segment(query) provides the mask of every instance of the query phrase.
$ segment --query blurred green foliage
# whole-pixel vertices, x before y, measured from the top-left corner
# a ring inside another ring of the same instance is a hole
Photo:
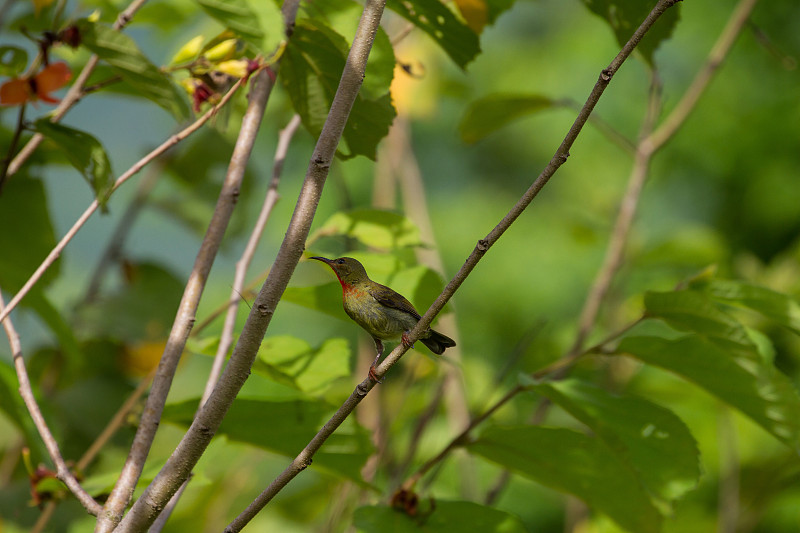
[[[794,532],[800,528],[800,398],[800,196],[797,106],[800,6],[790,0],[761,2],[688,121],[653,161],[624,259],[587,346],[639,321],[619,341],[580,359],[567,381],[536,381],[527,376],[568,352],[575,338],[578,315],[603,256],[633,161],[620,137],[636,142],[654,72],[663,84],[660,119],[674,108],[724,26],[731,4],[687,0],[663,18],[613,80],[559,173],[471,274],[444,312],[454,315],[459,354],[433,359],[409,352],[298,477],[248,526],[254,531],[564,531],[565,523],[582,532]],[[423,312],[477,243],[497,223],[550,159],[599,74],[650,7],[634,0],[517,1],[457,2],[390,0],[339,157],[331,172],[307,246],[310,255],[357,257],[374,280],[394,287]],[[210,218],[246,101],[237,96],[227,116],[180,144],[163,160],[152,192],[127,185],[108,201],[109,213],[91,220],[12,318],[19,329],[34,391],[67,460],[76,462],[159,358],[199,242]],[[161,69],[194,36],[217,37],[228,27],[243,40],[242,57],[273,53],[281,39],[277,2],[191,0],[145,4],[122,35],[109,28],[123,1],[90,0],[40,9],[19,1],[3,13],[2,73],[17,76],[38,48],[17,32],[58,31],[75,19],[87,39],[76,51],[57,45],[49,51],[78,71],[93,51],[103,60],[91,83],[122,78],[85,98],[58,130],[78,144],[44,143],[24,168],[4,182],[0,202],[0,287],[8,301],[92,199],[108,190],[109,159],[120,172],[170,135],[189,107],[174,77]],[[250,376],[164,531],[220,531],[278,474],[362,379],[374,354],[371,343],[342,312],[340,286],[321,265],[301,262],[272,323]],[[256,290],[286,231],[312,148],[327,114],[360,13],[358,2],[302,2],[294,42],[287,47],[237,210],[212,274],[142,482],[150,481],[193,418],[219,339],[233,272],[267,188],[277,133],[297,111],[308,131],[297,134],[286,157],[280,195],[249,276]],[[0,347],[0,531],[28,531],[37,520],[23,448],[28,447],[32,464],[51,464],[19,398],[9,349]],[[108,494],[128,450],[142,402],[82,475],[93,496]],[[395,489],[463,429],[463,412],[479,414],[516,385],[524,389],[408,493]],[[93,522],[52,477],[34,482],[35,495],[59,501],[47,531],[86,531]],[[0,109],[0,139],[10,147],[18,109]],[[464,398],[440,387],[451,370],[464,382]],[[94,270],[109,244],[121,245],[109,269]],[[92,183],[93,191],[63,161],[65,148]],[[99,296],[85,298],[94,271],[103,276]],[[540,424],[529,423],[544,399],[552,403]],[[49,107],[27,108],[27,121],[41,120]],[[127,224],[124,242],[109,242],[120,223]],[[142,202],[135,219],[123,217],[128,205]],[[425,194],[408,178],[418,167]],[[588,510],[565,498],[565,492],[584,500]],[[399,126],[382,144],[392,119]],[[444,271],[425,258],[438,254]]]

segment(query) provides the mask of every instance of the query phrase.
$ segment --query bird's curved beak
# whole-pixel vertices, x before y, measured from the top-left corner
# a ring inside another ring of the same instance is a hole
[[[320,260],[321,261],[329,265],[332,263],[332,260],[322,257],[318,256],[310,257],[310,259]]]

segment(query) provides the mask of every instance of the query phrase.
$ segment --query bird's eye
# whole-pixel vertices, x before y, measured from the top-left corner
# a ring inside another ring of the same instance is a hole
[[[341,258],[336,261],[338,265],[339,264],[344,264],[345,262],[343,258]]]

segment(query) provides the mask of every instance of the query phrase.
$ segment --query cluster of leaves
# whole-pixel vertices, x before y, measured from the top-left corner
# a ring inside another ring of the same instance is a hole
[[[629,532],[659,532],[678,501],[701,483],[700,439],[674,411],[632,392],[610,393],[600,372],[582,368],[576,377],[561,381],[520,379],[525,391],[516,404],[545,399],[559,409],[546,427],[496,422],[463,446],[482,465],[493,463],[549,488],[576,496]],[[182,122],[220,95],[232,79],[248,75],[257,65],[280,63],[279,76],[290,108],[314,137],[319,134],[336,91],[361,6],[349,0],[304,3],[290,40],[285,42],[278,3],[249,0],[197,0],[204,13],[225,29],[183,44],[167,68],[158,67],[133,39],[95,15],[56,25],[47,5],[37,7],[39,25],[61,37],[69,27],[77,52],[70,70],[76,71],[90,52],[103,62],[89,82],[136,98],[147,99]],[[800,400],[791,379],[776,369],[772,340],[753,326],[755,316],[800,333],[800,303],[792,297],[751,284],[703,276],[679,291],[646,293],[644,317],[616,346],[604,347],[604,357],[633,359],[678,375],[744,415],[794,453],[800,451]],[[161,264],[126,261],[121,284],[66,318],[43,290],[60,275],[58,262],[23,303],[39,317],[60,348],[43,347],[31,355],[32,372],[69,457],[80,454],[132,389],[130,377],[148,373],[160,355],[182,288],[181,282]],[[336,328],[347,331],[318,342],[283,333],[271,334],[262,345],[252,376],[218,431],[226,444],[271,454],[246,455],[249,467],[263,459],[267,476],[304,446],[335,409],[351,385],[354,328],[337,322]],[[404,408],[402,418],[388,422],[390,434],[399,435],[384,453],[386,472],[367,482],[361,468],[377,451],[366,427],[351,417],[315,457],[309,482],[286,505],[290,508],[321,506],[318,489],[347,481],[373,491],[388,491],[418,464],[393,457],[411,445],[414,419],[423,418],[430,395],[432,368],[413,354],[405,383],[398,368],[383,389]],[[426,246],[414,224],[397,213],[360,207],[333,213],[308,240],[310,253],[331,256],[346,253],[362,261],[374,280],[394,287],[422,310],[440,293],[442,278],[414,259],[414,248]],[[0,231],[0,257],[0,286],[6,292],[16,292],[56,242],[43,183],[20,174],[6,186],[0,199],[0,229],[26,225],[19,231]],[[361,531],[526,531],[526,524],[512,512],[452,496],[420,502],[415,493],[394,501],[403,512],[386,505],[364,505],[353,510],[353,524]],[[453,10],[440,0],[389,0],[386,7],[428,36],[460,70],[480,54],[480,32],[513,4],[512,0],[456,0]],[[389,89],[396,61],[391,39],[382,29],[376,37],[364,85],[348,121],[339,154],[342,161],[359,155],[373,159],[396,114]],[[215,196],[208,161],[227,157],[229,142],[213,130],[164,165],[178,193],[155,200],[155,205],[193,228],[204,227]],[[45,115],[31,124],[87,180],[100,204],[105,206],[113,186],[111,162],[101,142],[88,132],[53,122]],[[570,104],[565,100],[545,95],[496,93],[474,100],[461,121],[461,139],[472,144],[521,116]],[[167,428],[191,423],[219,336],[202,330],[192,343],[164,416]],[[43,63],[28,73],[28,56],[21,46],[0,47],[1,72],[23,93],[22,102],[51,99],[50,74],[66,83],[62,63]],[[46,461],[46,453],[17,394],[13,366],[0,360],[0,408],[30,449],[30,465]],[[290,286],[283,299],[296,312],[344,320],[339,283],[332,279],[327,284]],[[624,42],[649,8],[637,1],[584,0],[585,7],[608,22],[618,42]],[[129,444],[131,427],[125,429],[106,461],[82,481],[92,496],[101,497],[114,485],[117,454]],[[656,49],[678,23],[678,9],[670,11],[641,44],[642,59],[652,67]],[[48,471],[28,466],[35,499],[69,497]],[[8,502],[20,502],[27,487],[16,486]],[[153,462],[139,483],[148,483],[159,466]],[[193,480],[199,491],[212,492],[215,485]],[[442,439],[432,438],[424,452],[432,454]],[[454,493],[440,484],[431,493]],[[58,159],[50,151],[40,163]],[[395,378],[406,388],[401,391],[390,382]]]

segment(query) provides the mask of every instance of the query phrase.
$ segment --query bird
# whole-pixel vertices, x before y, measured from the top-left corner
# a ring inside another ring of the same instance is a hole
[[[362,264],[354,258],[346,257],[332,259],[316,256],[311,258],[327,264],[336,275],[342,287],[343,297],[343,307],[346,314],[362,328],[370,334],[374,341],[377,354],[369,370],[369,378],[376,382],[380,382],[375,372],[375,368],[384,350],[383,341],[400,341],[407,347],[411,347],[408,336],[409,331],[420,321],[421,316],[407,299],[392,289],[371,280]],[[419,340],[435,354],[440,355],[448,348],[457,346],[454,340],[432,329],[428,329],[420,335]]]

